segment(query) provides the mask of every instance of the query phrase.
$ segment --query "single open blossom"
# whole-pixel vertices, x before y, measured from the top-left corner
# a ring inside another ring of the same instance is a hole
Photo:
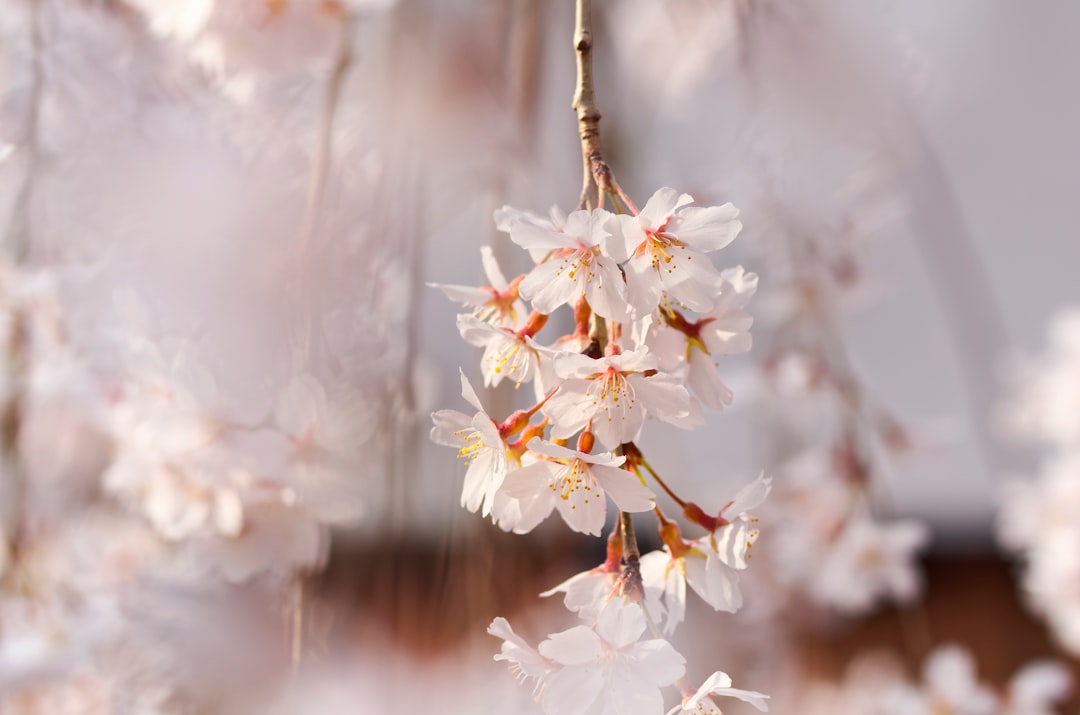
[[[468,463],[461,498],[462,506],[474,514],[480,508],[484,517],[491,513],[495,500],[495,494],[502,484],[509,470],[515,466],[508,456],[508,448],[496,424],[484,410],[475,391],[462,371],[461,375],[462,397],[478,411],[471,417],[455,410],[441,410],[431,415],[435,425],[431,431],[431,439],[439,444],[458,448],[458,456]]]
[[[684,698],[680,705],[668,711],[667,715],[673,715],[680,713],[687,715],[723,715],[720,709],[713,700],[712,696],[732,697],[751,704],[760,711],[768,711],[767,701],[768,696],[758,692],[732,688],[732,679],[725,673],[718,671],[710,676],[694,694]]]
[[[449,298],[474,308],[473,314],[479,319],[495,326],[516,329],[527,315],[524,304],[518,296],[520,279],[515,279],[512,283],[507,281],[495,257],[491,247],[485,246],[481,248],[481,258],[489,285],[480,287],[445,284],[428,284],[442,290]]]
[[[512,330],[493,326],[472,315],[458,315],[457,324],[462,337],[470,344],[484,348],[481,364],[485,387],[495,387],[504,379],[510,379],[519,387],[521,383],[531,381],[537,376],[539,357],[536,347],[532,345],[530,338]]]
[[[703,404],[714,409],[721,409],[732,402],[733,394],[720,378],[715,360],[718,356],[745,353],[751,348],[750,328],[753,320],[744,308],[757,288],[757,275],[738,266],[720,273],[720,291],[715,307],[695,320],[688,320],[680,313],[665,313],[662,322],[649,332],[645,343],[659,356],[661,369],[675,370],[682,361],[686,363],[686,383]]]
[[[595,627],[579,626],[552,635],[539,645],[539,654],[556,665],[546,682],[541,701],[544,711],[552,715],[656,715],[662,711],[664,701],[659,687],[670,685],[685,673],[685,659],[666,641],[661,639],[639,640],[646,629],[646,617],[640,606],[617,598],[610,601],[600,614]]]
[[[672,423],[690,413],[690,399],[686,389],[672,377],[658,374],[646,376],[644,372],[657,369],[657,360],[644,348],[597,359],[583,355],[566,353],[558,356],[555,361],[555,372],[564,379],[558,391],[542,409],[553,421],[552,435],[557,438],[568,438],[589,425],[601,443],[611,449],[638,438],[647,414]]]
[[[719,284],[719,275],[704,253],[724,248],[736,237],[742,225],[737,219],[739,211],[729,203],[718,207],[687,207],[694,200],[687,194],[681,194],[670,188],[662,188],[652,196],[637,216],[620,216],[620,227],[623,239],[622,254],[612,254],[619,261],[629,258],[624,268],[626,276],[628,297],[635,318],[645,317],[656,309],[665,293],[672,299],[694,311],[703,312],[713,309]]]
[[[721,510],[721,516],[729,523],[712,533],[711,538],[718,556],[723,563],[732,568],[740,570],[747,568],[749,549],[758,537],[758,531],[755,525],[757,520],[748,513],[762,505],[772,489],[772,477],[766,477],[763,472],[737,492],[736,497]]]
[[[521,283],[521,294],[538,311],[549,314],[562,305],[585,299],[594,313],[608,319],[622,319],[627,313],[625,285],[622,274],[615,260],[601,252],[611,237],[611,229],[616,217],[602,209],[590,211],[576,211],[570,214],[561,230],[548,229],[531,222],[519,221],[510,227],[511,240],[525,249],[547,251],[546,259],[538,264]]]
[[[625,457],[615,457],[609,453],[586,454],[534,438],[527,445],[531,451],[549,457],[514,472],[513,477],[503,482],[502,491],[509,497],[529,501],[538,500],[537,510],[547,516],[553,509],[557,509],[569,527],[576,531],[600,536],[607,510],[605,494],[609,495],[621,511],[637,512],[650,510],[654,505],[654,493],[641,484],[637,477],[619,467],[625,462]]]

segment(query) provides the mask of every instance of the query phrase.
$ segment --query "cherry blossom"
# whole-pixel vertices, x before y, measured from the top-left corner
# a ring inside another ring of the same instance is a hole
[[[622,569],[620,565],[603,564],[592,569],[576,574],[565,581],[540,594],[543,598],[564,592],[564,604],[568,610],[576,613],[585,623],[594,624],[608,601],[619,596],[620,580]],[[645,587],[645,600],[643,607],[650,618],[658,621],[665,613],[660,591],[652,587],[646,578]],[[642,557],[641,566],[644,579],[645,557]]]
[[[673,377],[659,374],[647,376],[643,373],[657,369],[658,361],[644,348],[597,359],[568,353],[557,356],[554,370],[564,380],[556,393],[542,409],[553,421],[552,435],[558,438],[566,438],[589,426],[603,445],[612,449],[623,443],[638,439],[647,414],[669,422],[690,414],[689,394]]]
[[[496,424],[484,410],[472,385],[461,370],[462,397],[478,411],[471,417],[455,410],[441,410],[431,415],[435,425],[431,431],[431,439],[439,444],[458,448],[458,454],[468,465],[461,497],[461,505],[473,514],[479,509],[484,517],[489,515],[495,502],[495,495],[509,471],[517,466],[508,456],[509,450]]]
[[[481,258],[489,285],[480,287],[432,283],[428,285],[441,289],[452,300],[458,301],[474,308],[473,314],[479,319],[498,327],[517,329],[526,316],[525,304],[518,298],[518,289],[521,282],[520,277],[511,282],[507,281],[499,265],[491,247],[485,246],[481,248]]]
[[[527,445],[530,450],[548,458],[515,471],[510,478],[503,482],[502,492],[513,498],[539,501],[535,508],[546,516],[556,508],[572,530],[600,536],[607,510],[605,494],[609,495],[621,511],[636,512],[647,511],[653,507],[653,492],[642,485],[632,473],[619,468],[625,461],[625,457],[615,457],[609,453],[586,454],[534,438]]]
[[[720,276],[721,287],[716,306],[710,311],[691,321],[675,311],[662,311],[661,322],[655,329],[649,331],[646,343],[660,358],[660,365],[667,370],[675,370],[682,361],[686,364],[686,383],[703,404],[716,410],[731,404],[733,394],[720,378],[715,361],[717,357],[747,352],[751,346],[750,326],[754,320],[744,309],[757,287],[757,275],[736,267],[722,272]]]
[[[720,708],[713,702],[712,696],[732,697],[751,704],[760,711],[768,711],[767,702],[768,696],[755,691],[732,688],[732,679],[725,673],[718,671],[710,676],[695,693],[683,699],[682,703],[668,712],[667,715],[682,713],[686,715],[722,715]]]
[[[459,315],[457,321],[459,330],[463,338],[471,344],[484,349],[481,365],[485,387],[495,387],[505,379],[511,379],[516,386],[534,379],[538,373],[539,354],[530,337],[521,333],[493,326],[471,315]]]
[[[491,635],[504,640],[499,653],[493,659],[510,662],[511,671],[522,685],[532,681],[534,696],[538,697],[542,694],[546,679],[553,669],[553,664],[533,648],[523,639],[515,633],[506,619],[497,616],[486,631]]]
[[[687,207],[693,200],[689,194],[680,194],[668,187],[656,191],[637,216],[620,216],[620,227],[624,244],[618,254],[613,252],[613,258],[620,261],[629,259],[625,266],[628,299],[636,319],[652,313],[660,303],[665,293],[672,299],[692,310],[703,312],[713,309],[720,276],[704,253],[724,248],[738,235],[742,225],[737,219],[739,211],[729,203],[718,207]]]
[[[659,688],[672,683],[685,673],[685,660],[667,641],[660,639],[640,640],[646,629],[646,617],[639,605],[612,598],[600,614],[595,627],[579,626],[552,635],[538,646],[539,654],[553,663],[554,670],[547,678],[541,701],[543,709],[551,715],[654,715],[662,711],[663,701]]]
[[[627,313],[626,292],[622,274],[615,260],[602,252],[601,247],[608,244],[615,217],[602,209],[590,211],[575,211],[568,216],[561,231],[548,230],[531,222],[519,221],[510,226],[510,237],[517,245],[533,251],[546,250],[550,254],[521,282],[521,293],[539,312],[550,313],[560,306],[584,298],[595,314],[612,319],[623,319]]]

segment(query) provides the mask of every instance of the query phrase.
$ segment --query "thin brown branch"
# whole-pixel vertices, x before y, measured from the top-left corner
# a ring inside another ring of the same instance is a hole
[[[592,0],[576,0],[574,44],[577,61],[577,81],[572,106],[577,115],[583,160],[583,185],[578,209],[594,208],[602,204],[602,182],[605,175],[610,181],[610,174],[602,158],[599,129],[600,113],[595,100],[592,65],[593,32],[592,27]]]
[[[620,521],[623,539],[623,557],[624,565],[622,574],[620,578],[620,592],[635,602],[641,602],[644,598],[644,591],[640,567],[640,553],[632,519],[632,514],[628,512],[620,512]]]

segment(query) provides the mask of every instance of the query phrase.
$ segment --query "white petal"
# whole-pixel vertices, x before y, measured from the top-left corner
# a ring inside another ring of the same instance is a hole
[[[676,236],[680,241],[704,252],[719,250],[731,243],[741,230],[742,224],[737,219],[740,210],[728,203],[717,207],[686,207],[677,212],[669,222],[665,232]]]
[[[480,248],[481,254],[481,258],[485,273],[491,287],[501,292],[506,290],[508,283],[502,271],[494,254],[492,247],[488,246],[484,246]]]
[[[531,250],[536,249],[548,250],[562,248],[573,248],[576,244],[574,240],[563,233],[525,222],[518,222],[510,226],[509,232],[511,240],[520,247]]]
[[[677,209],[693,201],[692,197],[686,193],[681,194],[672,188],[664,187],[656,191],[641,210],[637,220],[643,227],[654,231],[658,230],[667,223]]]
[[[543,413],[552,420],[552,436],[558,438],[569,438],[585,427],[595,411],[593,400],[585,391],[587,384],[584,380],[567,380],[560,387],[558,392],[541,408]]]
[[[549,491],[549,486],[558,466],[550,462],[541,461],[518,469],[508,474],[501,486],[500,491],[507,496],[519,499],[528,499],[543,491]]]
[[[625,470],[601,465],[593,465],[592,471],[600,485],[611,498],[620,511],[633,512],[642,512],[651,510],[654,505],[655,494],[641,483],[635,475]]]
[[[595,256],[591,275],[586,277],[585,288],[585,297],[594,313],[603,317],[614,320],[621,320],[626,317],[629,309],[626,294],[626,288],[622,273],[613,259],[603,256]]]
[[[604,687],[604,679],[597,667],[578,666],[580,667],[567,667],[551,675],[543,695],[542,706],[546,713],[562,715],[591,715],[594,711],[594,704]]]
[[[764,502],[771,490],[772,477],[766,477],[763,471],[759,476],[740,490],[732,501],[724,510],[726,517],[731,519],[757,508]]]
[[[520,294],[526,300],[531,301],[534,309],[549,315],[562,305],[575,302],[582,295],[578,284],[585,279],[582,274],[583,268],[577,252],[564,256],[553,256],[536,266],[520,284]]]
[[[646,253],[632,256],[624,266],[627,296],[627,300],[632,309],[631,314],[634,319],[640,319],[651,314],[657,309],[663,292],[663,288],[660,277],[652,264],[652,258]]]
[[[690,346],[689,351],[689,363],[687,373],[687,383],[694,392],[695,396],[706,406],[718,410],[723,409],[725,405],[730,405],[733,399],[733,393],[721,380],[716,366],[711,356],[695,346]]]
[[[591,466],[580,460],[574,460],[556,471],[550,486],[555,496],[555,505],[569,527],[576,531],[596,536],[600,535],[604,525],[606,514],[606,500],[603,493],[593,475]]]
[[[689,392],[673,378],[663,375],[656,375],[649,377],[635,374],[628,376],[628,380],[631,384],[640,403],[644,405],[649,414],[666,421],[676,418],[688,416],[689,412]]]
[[[616,457],[611,453],[587,454],[534,437],[527,445],[528,449],[534,452],[562,460],[580,459],[589,463],[615,467],[622,465],[626,459],[623,455]]]
[[[440,445],[460,448],[467,443],[464,437],[464,431],[471,430],[472,418],[460,412],[453,410],[440,410],[431,415],[434,425],[430,433],[431,440]]]
[[[600,614],[596,626],[596,633],[615,649],[625,647],[637,641],[646,629],[646,622],[641,606],[616,598],[610,601]]]
[[[545,657],[564,665],[578,665],[591,662],[599,658],[602,653],[602,645],[598,636],[593,630],[585,626],[577,626],[568,630],[551,635],[539,645],[539,652]]]
[[[459,368],[461,381],[462,397],[479,412],[483,413],[484,410],[477,394],[461,368]]]
[[[660,639],[653,639],[638,643],[632,649],[632,654],[636,662],[636,670],[650,683],[658,686],[669,685],[685,674],[685,658],[674,649],[667,641]]]
[[[440,289],[450,300],[472,306],[480,306],[490,301],[493,297],[492,293],[484,288],[469,286],[450,284],[428,283],[428,286]]]

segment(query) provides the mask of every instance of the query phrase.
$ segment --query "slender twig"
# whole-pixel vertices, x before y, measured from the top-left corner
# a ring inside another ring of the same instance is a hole
[[[667,495],[681,507],[685,508],[687,505],[686,501],[681,498],[677,495],[645,460],[641,457],[640,463],[650,474]]]
[[[577,80],[572,106],[577,115],[583,160],[583,184],[578,209],[596,208],[602,201],[602,193],[597,174],[603,175],[606,167],[603,163],[598,125],[601,117],[595,98],[592,70],[593,33],[592,28],[592,0],[576,0],[574,44],[577,61]]]
[[[632,519],[632,514],[628,512],[620,512],[620,519],[622,524],[624,545],[624,554],[627,561],[640,559],[640,554]]]

